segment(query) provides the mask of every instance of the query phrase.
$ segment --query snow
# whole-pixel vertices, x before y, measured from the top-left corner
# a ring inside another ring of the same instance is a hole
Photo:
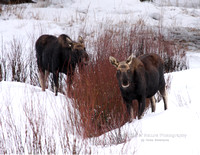
[[[130,140],[124,144],[116,146],[109,146],[105,148],[100,148],[97,152],[103,151],[102,155],[111,153],[110,151],[115,154],[121,153],[132,154],[164,154],[199,154],[200,152],[198,141],[200,137],[200,132],[199,134],[200,127],[199,122],[200,116],[198,96],[198,92],[200,84],[198,80],[200,76],[200,69],[190,69],[192,70],[183,71],[166,75],[167,76],[171,76],[172,79],[171,84],[171,88],[169,92],[168,97],[169,109],[166,111],[164,111],[164,105],[163,101],[156,104],[157,108],[155,113],[151,113],[150,110],[147,112],[141,120],[136,120],[132,123],[128,123],[124,125],[121,129],[122,135],[129,135]],[[111,131],[110,135],[114,135],[115,131]],[[103,139],[107,136],[102,136]],[[124,151],[126,152],[119,152]],[[96,148],[93,149],[96,150]]]
[[[200,106],[198,98],[200,83],[200,50],[196,48],[191,51],[187,51],[187,55],[189,68],[188,70],[171,73],[165,75],[167,80],[169,76],[171,80],[171,86],[168,92],[168,110],[164,112],[164,105],[162,99],[156,106],[156,113],[151,113],[150,108],[141,120],[135,120],[131,123],[127,123],[119,129],[111,131],[99,137],[83,140],[76,129],[73,128],[73,121],[71,121],[77,111],[74,110],[70,100],[60,93],[55,97],[53,92],[47,90],[44,92],[38,87],[23,83],[4,81],[0,82],[0,152],[1,154],[5,145],[9,153],[17,153],[14,147],[18,140],[23,144],[26,153],[30,152],[30,146],[28,145],[26,132],[33,136],[36,129],[40,130],[42,138],[54,137],[56,144],[56,154],[62,153],[63,143],[68,140],[69,148],[65,152],[72,155],[75,138],[77,140],[76,145],[81,154],[136,154],[140,155],[149,154],[200,154],[200,150],[198,143],[200,136]],[[60,1],[55,0],[44,2],[38,0],[38,3],[34,4],[13,5],[11,9],[7,6],[1,5],[0,10],[0,51],[5,48],[12,52],[9,48],[9,42],[14,41],[14,38],[23,42],[24,46],[24,54],[32,48],[35,41],[41,34],[47,33],[55,35],[66,33],[74,39],[76,39],[83,29],[87,40],[94,37],[92,33],[97,29],[112,25],[116,25],[120,26],[120,22],[129,26],[143,19],[146,25],[156,27],[160,26],[173,29],[181,27],[199,30],[200,24],[200,4],[199,0],[193,0],[189,2],[185,0],[157,0],[153,3],[148,2],[142,3],[138,0],[128,0],[125,2],[121,0],[97,0],[93,1],[85,0],[64,0]],[[121,136],[122,142],[118,145],[117,138]],[[45,142],[43,139],[43,144],[53,145],[53,142]],[[61,139],[63,135],[67,135],[65,139]],[[16,139],[20,134],[22,139]],[[2,145],[2,139],[7,142]],[[109,141],[112,136],[113,142]],[[37,124],[35,127],[31,122]],[[101,141],[102,143],[94,143]]]

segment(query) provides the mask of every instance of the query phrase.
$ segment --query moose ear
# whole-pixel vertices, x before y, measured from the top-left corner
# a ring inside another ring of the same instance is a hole
[[[118,67],[119,63],[114,57],[110,56],[109,59],[110,62],[113,66]]]
[[[82,37],[80,35],[78,38],[78,42],[82,44],[84,43],[84,41]]]
[[[128,58],[126,61],[126,62],[129,66],[132,62],[132,59],[136,56],[132,53]]]
[[[68,37],[66,37],[66,40],[69,47],[73,47],[72,46],[73,41]]]
[[[73,41],[68,37],[66,37],[66,40],[68,43],[72,43]]]

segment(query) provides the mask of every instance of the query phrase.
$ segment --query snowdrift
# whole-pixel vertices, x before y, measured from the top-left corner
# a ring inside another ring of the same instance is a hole
[[[31,152],[31,147],[28,143],[32,140],[38,140],[33,138],[36,131],[40,136],[42,144],[42,146],[47,143],[47,139],[54,141],[56,146],[56,153],[64,153],[62,141],[64,134],[68,133],[68,142],[70,147],[67,153],[72,153],[74,144],[79,152],[86,153],[89,147],[92,153],[100,153],[104,154],[113,153],[119,154],[122,153],[133,154],[131,153],[140,154],[199,154],[200,150],[198,146],[198,140],[200,137],[200,123],[200,105],[198,99],[198,95],[200,84],[199,78],[200,76],[200,69],[193,69],[185,71],[167,74],[166,77],[170,76],[171,80],[171,87],[168,94],[169,102],[169,109],[166,111],[163,110],[163,101],[157,104],[157,108],[155,113],[151,113],[150,108],[141,120],[135,120],[131,123],[126,124],[120,128],[107,133],[99,137],[84,140],[77,134],[75,129],[72,129],[73,125],[70,121],[73,119],[74,111],[72,106],[70,100],[61,94],[55,97],[53,92],[47,91],[42,93],[41,89],[27,84],[14,82],[1,82],[0,85],[0,129],[0,140],[5,142],[2,146],[8,150],[8,153],[17,152],[17,140],[20,140],[24,150],[26,153]],[[74,143],[74,139],[78,139],[79,143]],[[52,143],[48,142],[49,146],[47,147],[51,148]],[[120,137],[122,141],[118,141]]]

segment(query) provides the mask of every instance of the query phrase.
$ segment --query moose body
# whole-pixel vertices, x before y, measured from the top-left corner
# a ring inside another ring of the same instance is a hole
[[[136,99],[138,102],[138,113],[140,119],[145,109],[145,102],[146,98],[150,98],[152,112],[155,112],[155,108],[156,108],[155,102],[154,95],[159,91],[163,98],[164,102],[164,108],[166,111],[167,107],[167,97],[165,85],[164,72],[163,68],[164,68],[163,60],[156,54],[145,54],[138,57],[137,58],[132,55],[125,61],[119,62],[113,57],[108,58],[113,66],[114,65],[117,69],[117,77],[120,89],[122,96],[127,108],[127,110],[132,120],[133,118],[133,112],[132,101]]]
[[[50,35],[44,35],[40,36],[36,42],[36,51],[37,63],[39,70],[39,76],[40,84],[42,88],[43,91],[45,91],[45,84],[48,76],[50,72],[53,73],[53,80],[55,85],[54,88],[55,95],[57,95],[58,90],[58,86],[59,72],[61,72],[67,75],[67,82],[69,86],[69,88],[72,83],[72,80],[74,73],[76,65],[79,64],[77,65],[87,64],[88,58],[88,54],[86,53],[84,44],[83,40],[80,36],[78,42],[76,42],[72,41],[69,36],[63,34],[58,37],[58,38],[54,36]]]

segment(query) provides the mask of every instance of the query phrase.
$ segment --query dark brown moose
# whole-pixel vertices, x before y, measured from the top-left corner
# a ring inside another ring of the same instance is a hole
[[[63,34],[58,37],[58,38],[52,35],[44,35],[40,36],[36,42],[35,46],[36,50],[37,63],[39,70],[39,76],[40,84],[42,88],[43,91],[45,91],[46,83],[49,72],[53,73],[53,80],[55,85],[54,88],[55,95],[57,96],[58,90],[58,86],[59,72],[61,72],[67,75],[67,83],[69,88],[71,86],[74,73],[76,65],[82,66],[85,64],[87,64],[89,59],[85,49],[84,41],[83,41],[82,37],[78,37],[78,42],[72,41],[70,37],[64,34]]]
[[[138,57],[136,57],[132,54],[127,60],[120,62],[117,61],[114,57],[110,56],[109,59],[111,64],[116,67],[117,71],[117,77],[120,89],[122,96],[127,108],[128,113],[132,120],[134,116],[133,115],[133,111],[132,100],[136,99],[138,102],[138,114],[140,120],[145,108],[145,100],[146,98],[150,98],[152,112],[155,112],[156,107],[154,95],[159,91],[163,98],[164,102],[164,108],[166,111],[167,107],[167,95],[165,85],[165,83],[163,67],[164,66],[163,61],[157,54],[145,54]]]

